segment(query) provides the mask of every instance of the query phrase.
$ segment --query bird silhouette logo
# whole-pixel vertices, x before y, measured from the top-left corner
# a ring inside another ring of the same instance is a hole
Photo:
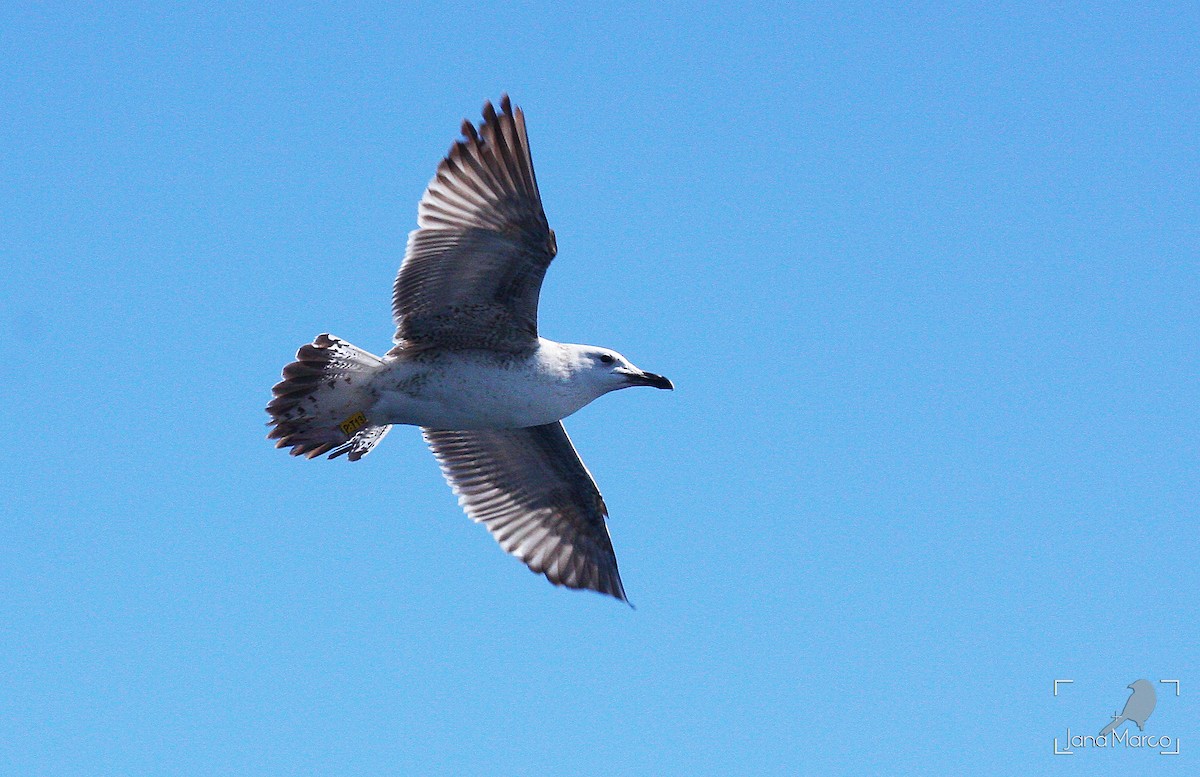
[[[1114,713],[1112,721],[1102,729],[1098,737],[1105,737],[1126,721],[1134,721],[1140,730],[1144,730],[1144,724],[1156,707],[1156,695],[1153,685],[1145,679],[1139,679],[1127,686],[1133,691],[1128,698],[1123,709],[1120,713]]]

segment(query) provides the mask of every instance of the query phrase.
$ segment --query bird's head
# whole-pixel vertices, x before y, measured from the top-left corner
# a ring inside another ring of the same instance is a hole
[[[673,390],[673,383],[664,376],[644,371],[638,368],[622,355],[610,349],[584,345],[577,354],[578,372],[603,393],[634,386],[650,386],[655,388]]]

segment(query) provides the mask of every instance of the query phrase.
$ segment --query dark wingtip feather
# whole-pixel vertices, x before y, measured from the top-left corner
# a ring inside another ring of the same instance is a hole
[[[497,115],[494,107],[491,101],[487,100],[484,104],[482,111],[482,114],[485,120],[485,124],[494,124],[497,120]]]

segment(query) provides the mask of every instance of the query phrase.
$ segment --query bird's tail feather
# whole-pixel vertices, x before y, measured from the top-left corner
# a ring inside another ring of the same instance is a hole
[[[1117,728],[1122,723],[1127,719],[1122,716],[1116,716],[1108,725],[1103,728],[1097,738],[1102,738]]]
[[[381,359],[344,341],[322,333],[312,343],[300,347],[295,360],[283,369],[283,379],[272,388],[274,397],[265,410],[271,415],[269,439],[276,439],[278,448],[290,447],[292,455],[311,458],[328,453],[331,459],[346,453],[351,461],[359,459],[384,437],[391,426],[372,423],[365,413],[368,409],[364,387],[369,378],[385,364]]]

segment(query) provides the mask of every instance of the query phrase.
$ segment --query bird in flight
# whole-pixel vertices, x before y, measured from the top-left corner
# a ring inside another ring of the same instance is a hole
[[[461,136],[439,165],[418,206],[418,228],[409,234],[406,252],[393,287],[394,347],[380,358],[326,333],[300,348],[273,391],[269,437],[296,456],[361,459],[397,424],[418,425],[469,518],[484,524],[503,549],[556,585],[597,591],[627,602],[606,524],[607,507],[560,421],[608,392],[633,386],[673,389],[668,378],[639,369],[611,348],[553,342],[537,334],[537,306],[544,275],[556,253],[555,233],[548,227],[534,173],[523,113],[502,96],[499,112],[487,101],[479,128],[464,120]]]

